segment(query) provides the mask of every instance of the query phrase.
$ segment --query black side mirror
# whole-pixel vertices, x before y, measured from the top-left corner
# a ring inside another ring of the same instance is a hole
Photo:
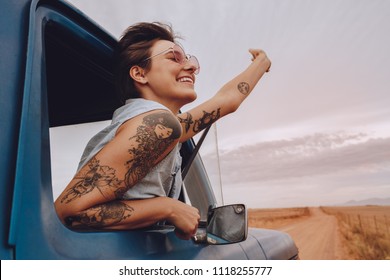
[[[208,216],[208,224],[206,229],[207,235],[207,242],[210,244],[226,244],[235,243],[243,241],[247,238],[248,227],[247,224],[247,213],[245,205],[241,204],[236,204],[234,205],[229,205],[216,208],[210,210]]]
[[[198,243],[206,243],[215,245],[218,244],[230,244],[240,242],[246,240],[247,236],[248,229],[247,216],[247,210],[244,204],[235,204],[233,205],[228,205],[215,208],[210,208],[208,214],[208,218],[207,222],[206,231],[202,230],[198,230],[198,234],[194,237],[194,241]]]

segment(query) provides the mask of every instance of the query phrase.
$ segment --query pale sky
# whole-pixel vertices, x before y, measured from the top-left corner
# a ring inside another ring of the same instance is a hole
[[[71,0],[73,4],[117,38],[127,26],[140,21],[159,21],[171,23],[175,31],[185,38],[181,41],[187,52],[197,56],[201,65],[201,71],[197,78],[196,87],[199,100],[183,109],[189,108],[209,98],[224,84],[249,65],[251,57],[247,50],[252,47],[264,49],[272,61],[271,71],[266,74],[239,110],[218,122],[217,130],[224,203],[242,202],[251,207],[278,207],[326,205],[377,197],[390,197],[390,68],[390,0],[273,0],[197,0],[147,0],[139,1],[117,0]],[[214,154],[208,154],[205,146],[204,163],[213,165],[216,159]],[[218,168],[210,169],[211,178],[220,178],[214,173]]]

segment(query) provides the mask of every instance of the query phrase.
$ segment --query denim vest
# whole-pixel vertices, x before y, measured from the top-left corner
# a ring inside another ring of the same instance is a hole
[[[181,144],[177,144],[174,148],[167,156],[151,169],[147,175],[123,195],[123,199],[131,200],[132,199],[141,199],[162,196],[169,196],[174,198],[178,198],[181,188],[182,183],[181,170],[181,165],[182,159],[180,155],[180,150]],[[125,105],[117,109],[114,113],[111,124],[92,137],[85,148],[78,167],[78,171],[86,164],[109,142],[113,139],[118,128],[126,121],[141,114],[158,109],[168,110],[166,107],[156,102],[140,98],[136,99],[131,99],[127,100]]]

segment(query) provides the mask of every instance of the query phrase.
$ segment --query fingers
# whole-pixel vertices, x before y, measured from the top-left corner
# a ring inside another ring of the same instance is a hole
[[[252,55],[252,59],[250,60],[254,61],[261,53],[264,53],[265,56],[265,52],[259,49],[249,49],[250,54]]]
[[[271,67],[271,63],[272,65],[271,60],[269,66],[266,71],[267,72],[269,72]]]
[[[251,52],[252,57],[252,61],[253,61],[258,57],[263,58],[267,58],[267,56],[265,52],[263,50],[259,49],[249,49],[250,54]]]
[[[180,227],[176,226],[175,231],[176,236],[180,238],[181,239],[188,240],[196,234],[198,228],[199,220],[198,218],[194,224],[187,227],[183,227],[179,228]]]
[[[269,72],[271,67],[271,63],[270,59],[269,59],[264,51],[260,49],[249,49],[250,54],[252,55],[252,59],[250,60],[254,61],[257,59],[261,60],[263,64],[264,63],[267,66],[266,71],[267,72]]]
[[[170,222],[176,227],[175,232],[179,238],[188,240],[194,235],[195,235],[197,230],[200,218],[199,210],[196,208],[186,204],[179,201],[176,201],[175,209],[174,214]]]

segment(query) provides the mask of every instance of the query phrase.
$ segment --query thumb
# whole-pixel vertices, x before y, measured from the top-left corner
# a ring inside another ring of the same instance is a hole
[[[252,55],[252,59],[251,59],[252,61],[255,60],[258,55],[259,55],[260,51],[255,49],[251,49],[253,48],[249,49],[249,53]]]

